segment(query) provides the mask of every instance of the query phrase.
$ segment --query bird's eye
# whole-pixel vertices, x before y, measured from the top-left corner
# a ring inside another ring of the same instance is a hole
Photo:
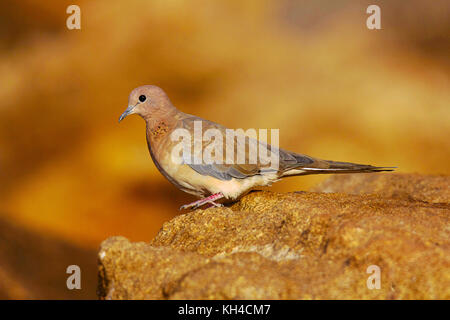
[[[139,97],[139,101],[142,102],[144,102],[146,100],[146,96],[144,95],[140,95]]]

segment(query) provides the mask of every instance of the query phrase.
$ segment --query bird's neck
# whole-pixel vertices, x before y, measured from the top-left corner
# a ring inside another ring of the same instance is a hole
[[[177,114],[176,110],[172,111],[173,110],[166,110],[164,116],[159,116],[154,113],[151,117],[145,118],[147,129],[147,135],[148,141],[152,144],[156,143],[160,140],[165,137],[172,132],[173,128],[175,127],[178,120]]]

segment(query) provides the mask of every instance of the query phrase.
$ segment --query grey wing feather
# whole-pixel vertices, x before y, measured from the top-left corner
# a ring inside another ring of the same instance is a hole
[[[221,180],[242,179],[269,171],[274,171],[266,166],[262,165],[258,162],[254,164],[244,163],[246,164],[226,164],[214,163],[210,164],[202,163],[198,164],[193,161],[187,165],[200,174],[214,177]],[[202,121],[203,129],[208,128],[212,128],[217,129],[223,133],[223,136],[226,136],[226,128],[216,123],[193,116],[187,115],[187,117],[182,120],[182,126],[192,132],[194,121]],[[257,141],[260,145],[263,143]],[[246,140],[247,145],[249,140]],[[229,144],[229,141],[224,142]],[[223,153],[225,156],[225,149]],[[202,146],[206,148],[206,145]],[[246,150],[248,149],[246,145]]]
[[[188,164],[191,168],[200,174],[205,175],[211,176],[220,180],[231,180],[232,178],[243,179],[249,176],[244,174],[232,167],[230,167],[225,171],[221,170],[220,165],[214,164]]]

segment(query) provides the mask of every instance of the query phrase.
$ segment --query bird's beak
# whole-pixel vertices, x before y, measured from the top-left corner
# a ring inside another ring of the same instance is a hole
[[[127,116],[134,113],[133,110],[135,106],[129,105],[131,106],[128,106],[126,110],[123,112],[119,118],[119,123]]]

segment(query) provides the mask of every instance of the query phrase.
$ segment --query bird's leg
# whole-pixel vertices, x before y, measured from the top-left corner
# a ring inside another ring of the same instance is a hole
[[[195,209],[203,205],[208,204],[212,205],[216,207],[220,207],[223,205],[215,203],[214,201],[218,200],[224,197],[222,193],[219,192],[207,197],[188,204],[184,205],[180,207],[180,210],[186,209],[191,207]]]

